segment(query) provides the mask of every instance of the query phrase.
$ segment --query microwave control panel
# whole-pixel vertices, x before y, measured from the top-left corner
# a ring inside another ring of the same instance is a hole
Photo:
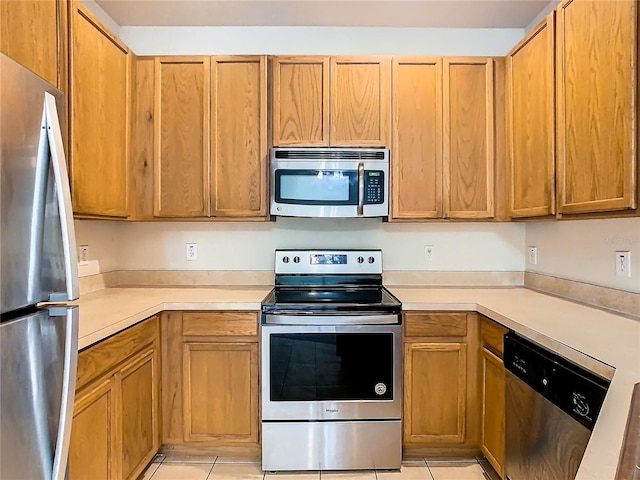
[[[380,204],[384,203],[384,172],[380,170],[367,170],[365,173],[365,195],[364,204]]]

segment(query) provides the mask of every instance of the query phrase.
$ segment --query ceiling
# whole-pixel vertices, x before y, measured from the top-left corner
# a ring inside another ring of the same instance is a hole
[[[120,26],[341,26],[455,28],[524,28],[549,4],[548,0],[240,0],[96,0],[99,6]]]

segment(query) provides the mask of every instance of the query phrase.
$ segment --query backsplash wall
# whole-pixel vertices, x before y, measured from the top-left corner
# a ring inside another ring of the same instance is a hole
[[[297,219],[279,218],[276,222],[260,223],[196,223],[192,222],[158,223],[127,223],[81,220],[76,221],[78,245],[89,245],[91,259],[99,262],[101,272],[115,270],[273,270],[273,257],[275,248],[381,248],[384,253],[384,270],[467,271],[524,271],[523,249],[525,234],[523,224],[507,223],[449,223],[395,224],[383,223],[378,219]],[[186,261],[186,243],[198,243],[198,261]],[[434,246],[433,260],[425,261],[424,245]]]
[[[526,264],[526,271],[544,274],[571,280],[609,287],[631,292],[640,293],[640,218],[619,218],[613,219],[558,221],[527,223],[526,228],[526,246],[537,246],[537,265]],[[616,276],[615,271],[615,251],[631,251],[631,278]]]

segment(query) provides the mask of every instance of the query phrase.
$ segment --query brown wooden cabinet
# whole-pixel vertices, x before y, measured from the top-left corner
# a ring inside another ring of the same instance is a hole
[[[444,128],[444,193],[445,216],[452,218],[491,218],[494,214],[494,96],[493,58],[449,58],[445,57],[443,62],[444,108],[443,122]]]
[[[227,57],[155,57],[154,106],[154,216],[180,218],[222,218],[267,219],[267,113],[266,56],[231,56]],[[147,125],[140,123],[136,130],[136,163],[144,154],[149,138]],[[148,103],[145,93],[147,86],[138,84],[137,95],[141,103]],[[143,170],[137,177],[139,183],[144,184],[144,175],[149,175]],[[136,214],[143,218],[151,216],[139,210]]]
[[[390,146],[390,70],[391,62],[390,57],[363,56],[359,57],[312,57],[273,57],[272,62],[272,141],[275,146],[291,145],[342,146]]]
[[[5,54],[59,88],[66,91],[66,72],[67,0],[22,0],[18,1],[0,1],[0,51]]]
[[[509,203],[509,216],[514,217],[527,217],[551,215],[555,213],[555,100],[554,75],[555,43],[554,13],[552,13],[538,25],[519,43],[507,55],[506,79],[507,101],[507,136]]]
[[[482,419],[482,432],[480,448],[482,452],[501,478],[504,478],[505,442],[505,367],[502,359],[503,351],[503,337],[507,329],[483,317],[480,325],[481,339],[481,353]]]
[[[259,418],[258,409],[259,388],[258,369],[258,340],[257,333],[258,317],[256,312],[165,312],[162,317],[163,357],[163,416],[163,443],[184,449],[192,449],[202,445],[209,450],[219,448],[234,448],[236,453],[253,456],[259,452],[258,433]]]
[[[216,217],[236,218],[249,217],[267,217],[267,73],[266,56],[227,56],[211,58],[211,133],[210,137],[211,151],[211,192],[211,216]]]
[[[210,61],[209,57],[191,57],[156,57],[154,68],[155,81],[154,116],[154,171],[155,175],[154,188],[154,216],[159,217],[184,217],[208,215],[209,202],[208,198],[209,184],[208,178],[209,148],[209,101]]]
[[[128,48],[103,25],[79,2],[73,1],[70,19],[70,90],[68,98],[70,105],[70,136],[71,184],[74,213],[80,216],[99,217],[128,217],[128,168],[131,72],[134,57]]]
[[[393,59],[392,70],[392,133],[393,169],[391,190],[392,194],[391,216],[395,219],[443,218],[443,182],[442,169],[443,165],[442,146],[443,139],[442,128],[442,58],[408,57],[401,57]]]
[[[479,439],[477,360],[478,342],[478,325],[475,313],[434,312],[406,312],[404,316],[404,388],[403,441],[405,454],[448,453],[454,451],[470,451],[477,447]]]
[[[157,317],[153,317],[97,344],[81,352],[78,359],[78,376],[69,459],[70,479],[136,479],[152,459],[159,447],[159,322]]]
[[[558,161],[557,168],[558,212],[562,214],[583,213],[632,209],[637,207],[637,195],[638,117],[638,2],[634,0],[564,0],[557,9],[557,137]]]
[[[280,56],[272,58],[271,65],[272,95],[272,144],[278,146],[292,146],[296,145],[309,146],[329,146],[329,57],[292,57]]]

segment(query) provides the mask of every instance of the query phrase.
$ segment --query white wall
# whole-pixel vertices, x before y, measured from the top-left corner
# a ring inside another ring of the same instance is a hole
[[[79,265],[79,275],[83,276],[112,271],[120,269],[121,258],[120,253],[122,247],[121,234],[126,225],[121,222],[86,220],[75,220],[76,241],[78,248],[83,245],[89,246],[89,253],[88,257],[90,261],[87,265]]]
[[[538,265],[527,265],[525,270],[583,282],[640,293],[640,218],[617,219],[558,221],[532,223],[526,224],[526,246],[536,246],[538,254]],[[615,251],[631,251],[631,278],[615,276]]]
[[[346,27],[146,27],[124,26],[119,28],[119,37],[138,55],[199,55],[266,54],[283,55],[290,54],[327,55],[418,55],[447,56],[504,56],[524,35],[524,29],[420,28]]]
[[[384,268],[388,270],[503,271],[523,271],[524,224],[467,223],[395,224],[382,223],[379,219],[293,219],[279,218],[277,222],[263,223],[116,223],[79,221],[78,244],[89,244],[90,250],[98,255],[117,256],[117,262],[101,261],[101,266],[131,270],[273,270],[274,252],[275,248],[382,248],[384,253]],[[198,261],[187,262],[185,258],[185,243],[198,243]],[[435,256],[431,262],[425,262],[424,245],[435,245]],[[100,224],[98,229],[84,228],[90,223]]]

